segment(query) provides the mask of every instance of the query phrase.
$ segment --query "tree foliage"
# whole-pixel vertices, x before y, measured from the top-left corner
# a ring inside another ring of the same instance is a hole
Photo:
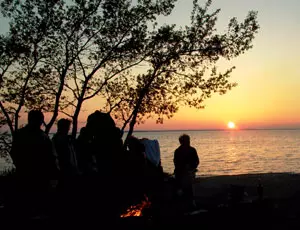
[[[228,27],[226,32],[222,34],[217,33],[216,27],[217,17],[220,10],[209,12],[210,0],[203,7],[195,0],[191,18],[190,25],[183,28],[177,28],[176,25],[165,25],[152,32],[147,47],[149,54],[142,63],[148,67],[147,72],[133,76],[129,81],[127,75],[123,80],[117,79],[109,84],[107,86],[106,94],[109,99],[107,106],[113,108],[113,112],[116,118],[124,120],[125,124],[130,123],[130,129],[128,135],[131,135],[136,122],[143,122],[144,118],[156,117],[158,123],[162,123],[164,118],[171,118],[178,110],[181,105],[184,105],[197,108],[203,108],[203,102],[214,93],[224,94],[237,85],[235,82],[229,82],[230,75],[234,68],[233,66],[224,72],[219,72],[216,65],[220,58],[230,60],[240,55],[252,47],[252,42],[259,27],[256,18],[258,13],[250,11],[244,21],[240,23],[233,17],[229,22]]]
[[[160,124],[166,118],[171,118],[182,104],[202,109],[203,101],[215,93],[224,94],[237,84],[229,81],[233,67],[222,73],[217,70],[217,62],[221,58],[230,60],[250,49],[255,33],[259,30],[255,12],[250,12],[241,24],[234,18],[230,20],[226,33],[220,34],[216,32],[216,23],[219,10],[210,13],[211,0],[202,5],[195,0],[189,25],[179,29],[176,25],[157,25],[157,17],[161,15],[168,16],[172,11],[177,0],[139,0],[135,2],[128,0],[77,0],[69,1],[47,0],[0,0],[1,14],[10,20],[9,33],[0,36],[0,129],[13,135],[20,125],[20,114],[33,108],[44,110],[50,117],[45,129],[48,134],[58,117],[62,115],[70,117],[73,123],[72,135],[76,137],[78,118],[84,102],[97,96],[107,104],[97,107],[113,114],[117,120],[123,122],[123,129],[129,124],[131,134],[136,123],[143,122],[146,118],[155,117]],[[2,140],[2,146],[10,146],[6,136]]]

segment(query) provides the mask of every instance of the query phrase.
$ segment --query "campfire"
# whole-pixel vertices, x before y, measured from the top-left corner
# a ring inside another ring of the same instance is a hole
[[[126,211],[127,212],[121,215],[122,218],[127,217],[138,216],[142,216],[143,213],[142,212],[145,208],[149,208],[151,204],[151,203],[146,195],[145,196],[145,200],[144,200],[139,204],[130,206]]]

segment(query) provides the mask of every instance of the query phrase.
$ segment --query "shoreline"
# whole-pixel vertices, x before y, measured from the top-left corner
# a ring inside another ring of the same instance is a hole
[[[194,184],[195,196],[198,197],[210,197],[217,196],[223,193],[227,193],[231,186],[238,186],[243,187],[247,197],[253,198],[257,196],[257,187],[260,181],[263,188],[263,193],[265,197],[272,199],[292,199],[295,197],[300,197],[300,174],[298,173],[282,172],[284,173],[271,173],[251,174],[229,175],[224,175],[204,177],[197,177]]]
[[[220,196],[222,194],[228,194],[231,186],[243,187],[243,189],[247,197],[253,198],[257,196],[257,187],[260,181],[263,188],[263,192],[265,197],[273,199],[288,199],[299,196],[300,201],[300,173],[286,172],[277,172],[275,173],[255,173],[232,175],[223,175],[201,176],[197,176],[194,181],[194,193],[196,199],[212,198],[216,196]],[[0,186],[3,186],[13,178],[13,174],[12,174],[7,171],[2,171],[4,172],[0,172]],[[173,178],[172,176],[166,174],[165,176],[168,182],[168,178]],[[1,196],[1,190],[0,193]]]

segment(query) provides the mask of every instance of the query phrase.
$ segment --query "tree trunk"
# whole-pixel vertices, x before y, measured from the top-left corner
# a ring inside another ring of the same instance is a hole
[[[140,105],[138,106],[137,104],[133,112],[133,117],[129,125],[129,130],[127,134],[126,138],[124,142],[124,148],[126,151],[128,143],[128,138],[132,135],[136,121],[137,116]]]
[[[55,105],[52,117],[50,121],[46,126],[45,133],[48,134],[49,134],[50,131],[58,115],[60,99],[61,95],[63,91],[65,79],[66,71],[63,73],[60,79],[61,82],[60,83],[58,91],[56,95],[55,104]]]
[[[83,99],[81,98],[79,98],[77,104],[76,108],[73,115],[72,128],[72,135],[71,133],[72,139],[76,139],[78,124],[78,119],[81,108],[83,103]]]
[[[129,126],[129,130],[127,134],[126,140],[127,142],[128,137],[132,135],[136,121],[137,115],[138,113],[138,109],[135,111],[134,110],[134,114]],[[140,106],[136,107],[137,108],[140,108],[138,107]]]
[[[144,89],[141,93],[141,94],[136,105],[132,114],[133,116],[131,121],[130,122],[129,126],[129,130],[127,134],[127,136],[124,143],[124,147],[126,150],[127,146],[128,139],[132,134],[134,129],[135,123],[136,125],[136,120],[138,113],[139,110],[145,95],[146,95],[147,89]],[[150,87],[150,84],[149,85]]]
[[[82,105],[84,101],[84,98],[88,84],[88,83],[90,79],[91,78],[87,77],[84,82],[82,86],[82,89],[78,99],[77,98],[77,103],[76,108],[73,115],[73,123],[72,134],[71,134],[73,139],[76,139],[77,130],[78,122],[78,118]]]
[[[129,130],[126,138],[124,144],[124,145],[125,150],[127,148],[128,136],[129,138],[132,134],[134,129],[135,123],[136,125],[136,120],[138,113],[139,110],[143,100],[149,89],[154,79],[155,79],[158,68],[155,68],[155,69],[150,78],[149,81],[141,92],[137,103],[134,109],[133,113],[133,117],[131,121],[129,126]]]

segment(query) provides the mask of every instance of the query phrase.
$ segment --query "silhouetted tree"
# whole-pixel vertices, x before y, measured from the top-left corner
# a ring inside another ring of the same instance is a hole
[[[13,91],[18,93],[23,92],[24,96],[32,95],[29,106],[41,107],[41,103],[47,103],[48,107],[43,107],[44,111],[52,114],[45,131],[49,132],[60,112],[73,118],[73,136],[76,135],[78,118],[83,102],[97,95],[108,81],[120,73],[139,63],[143,42],[149,23],[155,21],[157,15],[170,13],[175,0],[166,0],[155,2],[143,0],[134,4],[127,0],[110,1],[112,0],[100,1],[96,0],[67,2],[54,0],[46,1],[36,0],[32,1],[4,0],[1,3],[1,13],[10,20],[9,36],[19,45],[27,45],[30,54],[22,57],[27,59],[31,66],[27,75],[28,79],[23,86],[23,90],[11,84],[12,89],[8,91],[8,84],[4,87],[7,93],[3,101],[11,103]],[[28,100],[21,99],[22,103],[18,103],[18,114]],[[9,81],[20,83],[20,77],[16,76],[14,81]],[[17,121],[19,116],[16,116],[14,127],[18,127]],[[11,119],[6,116],[8,126]],[[15,73],[20,75],[20,71],[16,69]],[[74,108],[73,114],[67,112]],[[28,90],[29,85],[33,85],[32,89]],[[12,72],[8,74],[11,80]],[[17,59],[16,64],[22,61]],[[38,97],[42,99],[37,101]],[[43,97],[40,95],[48,95]]]
[[[1,123],[0,121],[1,136],[0,140],[1,150],[5,152],[9,151],[9,149],[13,136],[13,135],[18,128],[20,115],[24,109],[36,108],[49,110],[50,104],[48,99],[51,95],[45,91],[44,84],[45,80],[44,77],[47,70],[46,66],[41,67],[41,60],[45,58],[44,53],[42,50],[38,53],[38,46],[45,41],[42,32],[39,37],[29,36],[24,30],[24,34],[19,34],[18,28],[11,27],[9,34],[0,37],[0,86],[0,109]],[[52,81],[51,79],[46,82],[48,86]]]
[[[203,7],[195,0],[190,25],[180,29],[173,25],[157,26],[157,16],[162,15],[167,16],[173,11],[175,0],[163,0],[159,1],[143,0],[136,1],[124,0],[83,0],[63,1],[51,0],[47,1],[37,0],[0,0],[1,14],[10,20],[9,33],[0,36],[0,116],[2,128],[13,134],[18,127],[20,114],[24,111],[35,108],[49,113],[50,119],[46,126],[46,134],[50,130],[60,113],[70,117],[73,123],[72,137],[76,136],[78,118],[84,102],[98,95],[100,101],[107,102],[106,110],[114,114],[117,119],[124,120],[124,127],[129,124],[131,133],[136,123],[155,115],[158,122],[163,122],[164,117],[170,118],[178,109],[180,105],[187,105],[199,108],[203,106],[202,102],[213,93],[225,93],[237,84],[228,82],[232,68],[224,73],[218,73],[215,64],[221,58],[230,59],[239,55],[251,47],[251,43],[258,28],[255,12],[251,12],[240,25],[235,18],[230,20],[227,33],[216,34],[215,25],[219,10],[209,13],[210,0]],[[3,140],[2,144],[9,146],[9,142]],[[141,66],[143,70],[136,74],[141,68],[135,68]],[[207,76],[208,69],[212,75]]]
[[[83,6],[84,10],[78,8],[74,12],[74,18],[80,12],[91,12],[90,16],[85,19],[84,34],[83,40],[88,41],[88,48],[79,54],[74,63],[72,71],[73,77],[73,81],[68,82],[67,88],[71,91],[76,101],[74,105],[74,113],[69,115],[73,120],[73,130],[72,135],[75,136],[77,132],[77,127],[78,117],[84,101],[88,100],[100,94],[105,86],[114,78],[128,75],[133,67],[139,65],[145,58],[148,54],[145,48],[149,34],[149,27],[154,27],[156,23],[156,17],[161,14],[165,15],[169,14],[174,6],[173,4],[174,0],[154,1],[137,1],[134,5],[131,1],[125,0],[120,0],[116,1],[104,1],[95,7],[95,4],[89,5],[93,0]]]
[[[141,122],[146,118],[157,116],[157,123],[162,123],[164,117],[171,118],[178,109],[180,105],[185,105],[198,108],[203,108],[203,101],[208,98],[214,93],[224,94],[237,84],[229,81],[230,75],[234,67],[232,67],[222,73],[217,71],[216,63],[222,58],[229,60],[240,55],[252,47],[252,41],[259,28],[256,18],[257,13],[250,11],[242,23],[238,23],[236,18],[232,18],[229,22],[227,30],[224,34],[218,34],[215,27],[219,9],[213,12],[209,12],[209,7],[212,1],[207,1],[204,7],[201,7],[198,1],[194,1],[193,10],[191,16],[191,25],[179,29],[174,25],[166,25],[153,32],[148,44],[149,54],[143,61],[146,72],[128,77],[116,79],[108,84],[105,92],[108,99],[107,105],[116,118],[124,121],[123,130],[129,122],[129,128],[128,137],[132,134],[136,122]]]

